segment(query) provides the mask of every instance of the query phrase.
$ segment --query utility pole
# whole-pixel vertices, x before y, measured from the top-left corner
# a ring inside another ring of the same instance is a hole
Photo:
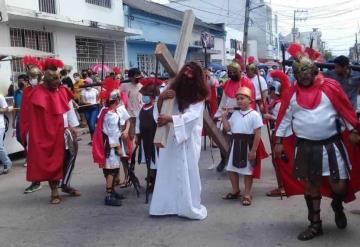
[[[359,56],[358,41],[358,35],[357,37],[358,33],[355,34],[356,40],[355,45],[356,59],[356,60],[359,65]]]
[[[305,21],[307,18],[306,17],[300,18],[295,15],[298,13],[306,13],[309,11],[305,10],[294,10],[293,23],[293,28],[292,32],[293,36],[293,42],[297,41],[296,40],[296,33],[297,35],[296,28],[296,21]]]
[[[247,52],[248,35],[249,22],[250,16],[250,0],[246,0],[245,9],[245,18],[244,29],[243,46],[243,54],[245,65],[246,65],[247,60],[247,56],[248,50]]]
[[[243,55],[245,64],[246,66],[247,61],[248,51],[247,47],[248,39],[248,33],[250,17],[250,13],[251,11],[261,7],[265,6],[265,4],[261,4],[255,7],[251,8],[250,9],[251,4],[251,0],[246,0],[245,9],[245,20],[244,27],[243,46]]]

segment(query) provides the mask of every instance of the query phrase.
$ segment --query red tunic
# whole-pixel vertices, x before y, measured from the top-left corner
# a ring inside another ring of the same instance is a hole
[[[25,115],[28,120],[28,130],[29,138],[27,160],[27,180],[40,182],[43,181],[56,181],[63,178],[63,167],[65,143],[64,142],[64,121],[63,114],[69,110],[68,104],[73,96],[69,90],[62,86],[61,85],[57,91],[51,91],[47,89],[42,84],[33,89],[28,105],[26,109],[29,112]]]
[[[317,107],[319,91],[324,93],[330,100],[341,118],[347,121],[359,131],[360,131],[360,124],[356,117],[351,104],[348,98],[342,89],[339,83],[331,79],[325,78],[321,75],[319,75],[314,86],[318,90],[311,89],[309,88],[305,90],[311,94],[306,95],[305,100],[300,96],[300,94],[295,96],[299,105],[307,104],[304,106],[308,108]],[[304,194],[304,187],[302,182],[293,178],[292,173],[294,156],[295,140],[294,135],[283,139],[283,143],[285,151],[290,163],[288,164],[284,163],[281,159],[277,159],[277,163],[280,164],[279,169],[287,196]],[[355,199],[355,193],[360,190],[360,145],[354,146],[349,144],[348,139],[348,131],[345,131],[342,135],[342,139],[347,150],[352,166],[350,177],[348,194],[344,202],[349,202]],[[276,126],[280,124],[285,114],[293,95],[303,89],[296,86],[291,87],[289,94],[285,96],[282,102],[277,121]],[[327,179],[324,178],[321,189],[321,194],[324,196],[331,197],[331,191]],[[306,128],[311,128],[311,126],[303,126]]]
[[[30,103],[31,95],[32,95],[34,88],[33,86],[28,86],[23,90],[23,94],[22,99],[20,110],[19,126],[20,132],[20,140],[26,151],[27,142],[26,144],[26,137],[29,130],[29,115],[30,109],[29,111]]]

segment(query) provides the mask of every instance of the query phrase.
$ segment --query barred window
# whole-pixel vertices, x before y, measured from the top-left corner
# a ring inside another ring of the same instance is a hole
[[[41,31],[24,29],[16,28],[10,28],[10,36],[11,46],[15,47],[24,47],[42,51],[47,52],[53,53],[53,33]],[[12,62],[12,72],[23,72],[24,70],[20,60],[14,59]]]
[[[102,7],[111,8],[111,0],[86,0],[86,4],[87,3],[100,6]]]
[[[52,13],[52,14],[56,14],[56,0],[39,0],[39,9],[41,12]]]
[[[104,64],[108,65],[111,68],[117,66],[124,68],[124,40],[119,41],[109,40],[101,40],[83,37],[76,37],[76,45],[77,63],[77,67],[79,71],[83,69],[87,69],[94,65],[102,62],[102,46],[104,46]]]
[[[156,58],[154,54],[137,54],[137,65],[140,71],[145,72],[149,75],[153,72],[155,73],[156,71]],[[158,73],[161,74],[165,71],[164,70],[163,66],[159,63],[159,68]]]

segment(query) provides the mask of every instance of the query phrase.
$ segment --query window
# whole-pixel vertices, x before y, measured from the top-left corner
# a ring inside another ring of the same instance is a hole
[[[57,0],[39,0],[39,9],[42,13],[43,12],[49,13],[56,14],[56,3],[55,1]]]
[[[102,7],[111,8],[111,0],[86,0],[86,4],[87,3],[100,6]]]
[[[53,34],[50,32],[46,32],[42,31],[32,30],[16,28],[10,28],[10,36],[11,46],[24,47],[51,53],[53,52]],[[20,60],[12,60],[12,68],[13,72],[20,72],[25,71],[23,67]]]
[[[79,71],[83,69],[87,69],[96,64],[101,63],[102,59],[102,46],[104,46],[104,63],[111,68],[117,66],[124,68],[124,58],[123,60],[124,52],[124,41],[102,40],[95,39],[83,37],[76,37],[76,45],[77,63],[77,67]]]
[[[140,71],[143,71],[146,72],[149,76],[153,71],[155,74],[156,70],[156,59],[154,54],[137,54],[137,65]],[[164,72],[164,69],[160,63],[159,64],[158,73],[161,74],[165,73]]]

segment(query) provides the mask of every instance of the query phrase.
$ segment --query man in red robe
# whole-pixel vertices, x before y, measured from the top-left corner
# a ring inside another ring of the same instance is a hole
[[[214,116],[215,119],[221,118],[222,110],[226,108],[231,110],[235,107],[237,107],[236,96],[237,91],[241,87],[246,87],[252,90],[253,98],[255,98],[255,90],[253,85],[251,81],[245,76],[241,75],[241,68],[238,62],[233,62],[228,65],[228,77],[231,78],[222,85],[223,89],[223,94],[217,111]],[[227,154],[221,153],[221,160],[216,169],[220,172],[225,168],[226,162],[226,158]],[[251,105],[252,110],[256,108],[255,100]]]
[[[331,206],[335,214],[335,223],[340,230],[346,228],[347,222],[346,216],[343,210],[343,202],[348,202],[355,199],[354,193],[360,190],[360,126],[350,102],[338,82],[324,77],[320,74],[313,60],[317,58],[316,52],[307,50],[303,51],[302,47],[297,44],[292,44],[287,51],[294,57],[293,70],[297,82],[290,90],[282,102],[277,121],[275,151],[279,157],[285,153],[292,165],[288,164],[282,165],[280,169],[287,195],[304,194],[308,210],[308,219],[311,225],[298,235],[298,239],[304,241],[323,234],[320,212],[320,206],[322,195],[332,197]],[[294,136],[297,140],[294,145]]]
[[[51,204],[57,204],[61,202],[58,191],[58,187],[60,180],[64,179],[65,140],[65,128],[69,126],[68,131],[75,132],[69,125],[69,121],[73,119],[72,115],[67,115],[71,108],[70,105],[73,95],[68,89],[60,85],[59,75],[57,69],[64,65],[60,60],[52,59],[48,59],[44,62],[45,70],[43,82],[32,90],[30,99],[28,101],[27,112],[26,116],[28,120],[27,125],[22,127],[22,141],[24,144],[27,137],[27,181],[36,182],[48,181],[51,189]]]
[[[42,74],[41,68],[42,66],[41,61],[34,57],[30,56],[24,56],[22,62],[27,70],[27,74],[29,77],[29,81],[30,85],[27,86],[23,91],[23,95],[21,103],[19,118],[19,133],[20,131],[19,137],[22,144],[25,150],[27,150],[27,137],[29,126],[29,109],[31,97],[34,88],[38,85],[41,80]],[[32,181],[32,183],[25,189],[24,193],[26,194],[34,192],[40,190],[42,187],[40,181]]]

